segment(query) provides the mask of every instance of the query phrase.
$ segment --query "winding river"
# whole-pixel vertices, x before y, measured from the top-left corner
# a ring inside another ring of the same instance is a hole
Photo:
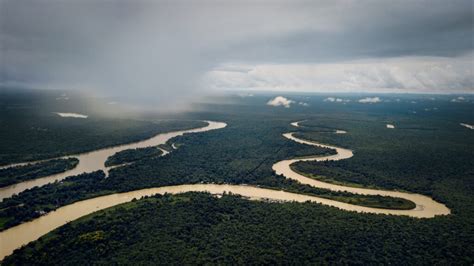
[[[295,172],[291,169],[290,165],[298,161],[316,161],[348,159],[353,156],[353,151],[346,149],[296,138],[292,133],[284,133],[283,137],[303,144],[335,149],[338,154],[326,156],[318,156],[285,160],[276,163],[272,166],[276,173],[304,184],[336,191],[347,191],[353,193],[365,195],[379,195],[403,198],[415,202],[416,208],[409,210],[398,210],[364,207],[318,197],[245,185],[215,184],[190,184],[143,189],[122,193],[117,193],[81,201],[65,206],[29,222],[24,223],[6,230],[0,233],[0,260],[18,248],[69,222],[91,213],[130,201],[135,198],[167,193],[176,194],[187,192],[209,192],[216,195],[229,192],[246,197],[251,200],[289,201],[304,202],[309,201],[334,207],[344,210],[365,213],[400,215],[422,218],[431,218],[437,215],[450,215],[450,210],[444,205],[435,201],[429,197],[418,194],[393,191],[349,187],[322,182],[306,177]],[[150,139],[135,143],[96,151],[75,156],[80,160],[78,167],[66,173],[38,179],[42,181],[35,184],[36,180],[17,184],[20,188],[7,190],[2,196],[7,197],[31,187],[48,183],[76,173],[89,172],[97,170],[107,170],[104,166],[105,159],[117,152],[126,149],[159,145],[164,143],[171,138],[186,133],[194,133],[217,129],[225,127],[225,123],[208,121],[208,126],[192,130],[172,132],[158,135]],[[293,122],[292,126],[299,127],[298,122]],[[76,171],[79,166],[82,172]]]
[[[23,191],[38,186],[42,186],[46,184],[61,180],[67,177],[84,173],[88,173],[101,170],[108,174],[108,170],[113,167],[105,167],[104,164],[108,157],[113,155],[118,152],[128,149],[133,149],[157,146],[161,144],[165,144],[169,139],[188,133],[196,133],[223,128],[227,125],[225,123],[209,121],[204,121],[208,123],[206,127],[172,132],[159,134],[151,138],[138,142],[101,149],[95,151],[62,157],[60,158],[69,158],[74,157],[78,159],[79,161],[78,165],[73,169],[53,175],[23,182],[0,188],[0,200],[10,197]],[[1,167],[6,168],[25,164],[26,163],[21,163]],[[164,151],[163,156],[169,152],[162,150]]]

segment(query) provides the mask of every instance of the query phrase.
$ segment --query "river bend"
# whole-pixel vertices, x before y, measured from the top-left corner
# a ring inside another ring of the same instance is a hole
[[[124,203],[129,202],[135,198],[167,193],[176,194],[188,192],[207,192],[217,195],[230,192],[246,197],[251,200],[293,201],[298,202],[310,201],[334,207],[344,210],[365,213],[400,215],[422,218],[430,218],[440,215],[450,215],[450,210],[444,205],[435,201],[429,197],[420,194],[372,189],[358,188],[332,184],[309,178],[297,173],[291,169],[290,165],[299,161],[310,161],[341,160],[350,158],[354,155],[351,150],[325,144],[299,139],[291,133],[286,133],[282,135],[288,139],[302,144],[328,148],[336,150],[337,154],[326,156],[316,156],[279,161],[273,165],[273,169],[276,173],[297,181],[303,184],[335,191],[344,191],[364,195],[378,195],[403,198],[416,203],[416,208],[409,210],[397,210],[367,207],[355,205],[318,197],[246,185],[214,184],[189,184],[142,189],[133,191],[102,196],[81,201],[62,207],[38,218],[0,232],[0,260],[11,253],[16,249],[28,243],[69,222],[91,213]],[[104,163],[108,156],[125,149],[137,148],[160,145],[164,143],[171,138],[186,133],[194,133],[217,129],[225,127],[226,123],[207,121],[209,125],[205,127],[197,129],[160,134],[150,139],[131,144],[114,147],[76,156],[80,161],[79,165],[82,172],[86,171],[105,170]],[[18,184],[20,188],[10,190],[4,197],[31,187],[48,183],[76,173],[80,173],[76,168],[61,175],[56,175]],[[298,122],[293,122],[292,126],[299,127]]]

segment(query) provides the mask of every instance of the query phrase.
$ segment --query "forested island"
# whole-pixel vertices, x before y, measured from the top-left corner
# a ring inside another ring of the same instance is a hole
[[[67,158],[65,159],[55,159],[37,163],[18,166],[8,168],[4,168],[0,169],[0,187],[4,187],[13,184],[29,180],[43,177],[67,171],[74,168],[78,163],[78,159],[74,158]]]
[[[146,188],[184,184],[211,183],[245,184],[317,196],[357,205],[380,208],[403,209],[413,208],[413,203],[404,199],[378,196],[367,196],[316,188],[276,175],[270,167],[276,162],[288,158],[319,154],[322,155],[333,154],[334,150],[313,147],[296,143],[283,137],[281,134],[291,129],[289,121],[279,121],[273,120],[263,124],[259,120],[239,119],[229,120],[226,128],[220,130],[197,134],[190,134],[173,139],[168,142],[179,142],[182,146],[165,157],[148,157],[138,161],[131,165],[121,167],[111,170],[107,179],[103,178],[103,173],[99,172],[70,177],[60,182],[29,190],[7,199],[0,203],[0,228],[5,229],[37,217],[42,213],[48,212],[65,205],[95,196]]]
[[[146,119],[136,118],[130,115],[123,118],[119,116],[106,116],[101,112],[90,113],[95,109],[86,105],[82,99],[75,100],[71,99],[66,102],[57,101],[51,92],[27,92],[19,93],[4,91],[0,98],[0,126],[6,130],[0,130],[0,165],[55,158],[67,155],[82,153],[117,145],[130,143],[149,138],[160,133],[201,127],[207,125],[203,121],[176,119],[162,119],[158,118]],[[70,111],[72,107],[76,112],[90,114],[86,119],[68,118],[58,116],[55,112],[65,109]]]
[[[260,0],[254,1],[222,0],[84,0],[0,0],[0,265],[88,266],[95,265],[395,265],[474,266],[474,0],[335,0]]]
[[[121,151],[109,157],[105,163],[105,166],[110,167],[110,166],[114,166],[126,163],[131,163],[145,158],[161,156],[164,152],[162,150],[156,147],[146,147],[148,148],[130,149],[122,151]]]
[[[296,143],[283,137],[282,133],[295,132],[299,137],[352,149],[355,157],[337,162],[299,162],[293,168],[310,176],[338,184],[422,193],[447,205],[452,211],[452,215],[427,219],[352,213],[317,204],[251,202],[230,195],[219,199],[200,193],[173,196],[155,197],[106,210],[107,215],[100,214],[66,225],[6,259],[5,263],[27,262],[45,252],[51,253],[51,260],[37,259],[45,263],[61,263],[61,258],[54,254],[68,254],[79,263],[91,262],[92,257],[101,254],[97,261],[118,258],[125,262],[132,258],[124,254],[146,254],[150,259],[169,256],[171,262],[186,262],[187,256],[176,257],[180,249],[186,255],[197,251],[179,244],[191,237],[191,228],[196,228],[200,236],[209,235],[191,243],[203,253],[201,263],[210,260],[223,263],[246,262],[258,252],[262,257],[262,262],[285,261],[295,256],[302,259],[297,262],[320,263],[333,260],[340,262],[357,261],[361,263],[452,262],[468,264],[474,261],[473,234],[474,236],[473,153],[474,140],[471,132],[456,123],[473,109],[469,104],[455,105],[448,100],[435,102],[416,97],[418,111],[437,105],[438,111],[412,114],[413,98],[390,96],[392,101],[383,105],[367,105],[354,102],[343,105],[323,101],[326,96],[311,96],[311,100],[301,97],[310,103],[310,107],[277,108],[264,105],[269,97],[231,98],[232,104],[206,106],[202,111],[189,114],[185,119],[225,121],[228,127],[219,130],[181,136],[169,141],[167,147],[179,142],[179,148],[164,156],[141,157],[132,164],[112,169],[106,179],[102,171],[71,177],[62,181],[26,191],[0,203],[0,218],[2,230],[73,202],[98,196],[144,188],[183,184],[212,183],[245,184],[319,196],[360,205],[396,208],[408,208],[405,202],[392,198],[356,195],[343,192],[333,192],[304,185],[275,174],[270,167],[279,160],[318,154],[333,154],[332,150],[313,147]],[[168,212],[176,214],[184,220],[175,224],[163,222],[162,227],[146,227],[157,223],[152,216],[166,217]],[[219,220],[210,227],[206,227],[206,218],[190,219],[201,213],[214,217],[231,217],[229,224]],[[243,231],[221,241],[211,237],[214,233],[234,230],[233,224]],[[52,249],[56,239],[68,239],[56,253]],[[143,230],[157,233],[149,238],[136,233]],[[165,231],[183,232],[177,236],[163,236]],[[131,231],[115,229],[129,222]],[[241,243],[235,252],[231,254],[231,243]],[[132,218],[120,220],[119,212],[127,213]],[[279,239],[289,235],[295,236],[289,243]],[[302,120],[300,128],[294,128],[290,123]],[[396,129],[386,129],[386,123],[396,124]],[[236,215],[229,216],[224,208],[231,208]],[[345,130],[347,134],[333,134],[336,129]],[[296,247],[313,247],[308,249],[288,247],[290,242]],[[263,226],[257,229],[251,219]],[[272,254],[269,258],[262,256],[265,252]],[[144,208],[139,211],[126,211],[135,208]],[[244,216],[245,212],[260,214]],[[213,243],[212,247],[205,247],[205,243]],[[262,241],[255,241],[255,237],[262,237]],[[109,247],[117,247],[115,254]],[[395,97],[403,99],[396,103]],[[241,250],[246,246],[250,251]]]

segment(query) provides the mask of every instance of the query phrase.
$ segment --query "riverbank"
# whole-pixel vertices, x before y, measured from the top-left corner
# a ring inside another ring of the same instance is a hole
[[[79,161],[78,165],[74,168],[70,170],[57,174],[23,182],[0,188],[0,200],[10,197],[23,191],[38,186],[42,186],[46,184],[65,179],[66,177],[102,170],[107,174],[109,169],[105,164],[107,158],[121,151],[129,149],[133,149],[157,146],[161,144],[165,144],[169,139],[188,133],[197,133],[222,128],[226,126],[225,123],[209,121],[204,121],[209,124],[207,126],[195,129],[185,130],[171,132],[158,134],[151,138],[133,143],[106,148],[86,153],[67,156],[69,158],[77,158]]]
[[[289,201],[302,202],[310,201],[338,208],[344,210],[365,213],[400,215],[422,218],[430,218],[440,215],[446,215],[451,212],[446,206],[426,196],[418,194],[372,189],[350,187],[321,182],[301,175],[293,171],[290,165],[299,161],[312,161],[339,160],[351,158],[354,154],[351,150],[305,140],[297,138],[291,133],[285,133],[283,136],[293,141],[304,144],[332,149],[336,150],[337,154],[326,156],[317,156],[279,161],[272,166],[275,172],[283,175],[287,178],[295,180],[303,184],[335,191],[344,191],[364,195],[377,195],[402,198],[415,202],[416,208],[409,210],[399,210],[365,207],[319,197],[245,185],[215,184],[191,184],[143,189],[122,193],[117,193],[85,200],[61,207],[56,210],[29,222],[24,223],[6,230],[0,233],[0,258],[5,257],[15,249],[37,239],[43,235],[71,221],[88,214],[142,197],[168,193],[177,194],[188,192],[208,192],[215,195],[220,195],[226,193],[233,193],[255,200]],[[209,125],[203,128],[192,130],[192,132],[201,132],[226,127],[225,123],[207,121]],[[144,147],[144,143],[157,145],[152,141],[148,140],[136,145],[135,147]],[[178,132],[166,133],[172,135]]]

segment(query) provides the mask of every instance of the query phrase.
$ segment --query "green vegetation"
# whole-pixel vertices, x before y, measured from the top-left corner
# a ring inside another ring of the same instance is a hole
[[[202,127],[207,123],[200,121],[178,120],[166,120],[152,119],[148,120],[105,116],[101,113],[94,113],[95,108],[90,108],[82,101],[71,99],[64,103],[54,99],[58,96],[51,93],[53,92],[7,93],[0,91],[0,128],[5,129],[0,131],[0,165],[53,158],[95,150],[120,144],[125,144],[149,138],[160,133]],[[81,112],[90,116],[86,119],[68,118],[59,117],[55,112]]]
[[[181,178],[174,182],[170,180],[155,181],[154,185],[141,184],[131,181],[122,185],[108,183],[110,177],[106,179],[102,171],[70,177],[62,181],[31,189],[0,202],[0,220],[4,220],[4,224],[0,224],[0,230],[4,230],[24,222],[29,221],[38,217],[43,213],[47,213],[63,206],[82,200],[112,193],[129,191],[141,188],[165,186],[182,184],[199,183],[199,182],[189,179],[195,176],[186,176]],[[322,197],[352,204],[377,208],[406,209],[411,209],[414,207],[412,202],[403,199],[397,198],[378,196],[370,196],[358,195],[345,192],[333,192],[304,185],[279,177],[274,178],[269,178],[260,184],[252,184],[261,187],[273,189],[282,189],[286,191]],[[128,186],[136,185],[138,187],[130,190]],[[215,183],[226,183],[216,179]]]
[[[364,186],[360,184],[346,181],[338,181],[337,178],[331,177],[326,176],[321,174],[322,171],[317,174],[312,173],[310,173],[315,171],[313,167],[314,164],[309,163],[303,164],[299,163],[299,164],[295,163],[290,166],[291,169],[299,174],[310,178],[328,183],[339,185],[341,185],[350,187],[365,188],[363,187],[370,188],[377,188],[373,186]]]
[[[163,151],[156,147],[145,147],[147,148],[130,149],[121,151],[111,156],[106,160],[105,165],[108,167],[128,163],[134,162],[139,160],[151,157],[157,157],[162,155]]]
[[[4,260],[3,265],[124,264],[151,264],[168,265],[237,264],[241,265],[258,264],[391,264],[395,265],[418,264],[457,264],[470,265],[473,261],[472,256],[473,248],[470,239],[445,231],[453,228],[450,218],[423,220],[413,218],[376,215],[363,215],[347,212],[310,203],[269,203],[250,201],[235,196],[227,195],[219,199],[203,193],[188,193],[175,196],[156,196],[117,206],[88,216],[60,228],[19,250]]]
[[[174,148],[173,148],[171,143],[164,143],[166,144],[162,144],[158,145],[158,147],[168,152],[170,152],[174,150]],[[180,145],[178,144],[175,146],[177,147]]]
[[[219,130],[181,136],[167,143],[180,143],[181,147],[166,156],[142,158],[131,165],[111,170],[108,179],[100,172],[72,177],[60,182],[29,190],[0,203],[0,223],[3,229],[30,219],[40,211],[46,211],[86,198],[149,187],[205,182],[243,184],[280,189],[363,204],[386,206],[393,203],[404,205],[396,199],[379,199],[309,187],[275,174],[270,167],[279,160],[316,154],[331,154],[331,150],[316,148],[296,143],[282,137],[281,133],[299,131],[297,136],[354,150],[354,158],[335,162],[302,162],[295,165],[295,169],[332,182],[421,193],[447,205],[452,211],[451,215],[427,219],[353,213],[318,204],[276,203],[253,202],[229,196],[218,199],[202,194],[156,197],[119,206],[65,226],[5,260],[5,264],[26,264],[33,262],[48,264],[71,262],[75,264],[108,263],[142,263],[152,261],[170,264],[187,263],[231,264],[266,263],[323,264],[324,262],[346,264],[473,264],[474,257],[474,131],[459,126],[459,122],[472,123],[473,103],[450,103],[448,96],[436,96],[436,101],[417,95],[383,95],[381,99],[391,101],[378,104],[361,104],[357,102],[358,96],[344,96],[352,101],[345,104],[324,102],[324,95],[292,95],[291,100],[309,102],[309,107],[295,105],[290,108],[277,108],[264,105],[271,96],[237,97],[226,100],[232,104],[200,106],[200,112],[189,114],[186,119],[209,119],[228,123],[228,127]],[[290,122],[305,120],[302,128],[291,127]],[[332,134],[333,129],[347,130],[348,134]],[[386,123],[394,124],[396,129],[386,129]]]
[[[394,209],[407,210],[414,209],[417,205],[411,201],[401,198],[388,197],[376,196],[369,198],[360,198],[356,195],[352,195],[350,196],[328,197],[329,199],[333,199],[344,202],[357,205],[368,206],[376,208],[383,208]],[[297,164],[290,166],[293,170],[304,176],[324,182],[339,185],[353,187],[363,188],[384,189],[382,188],[371,185],[366,186],[355,183],[352,183],[348,181],[340,181],[335,178],[328,177],[323,175],[319,175],[308,173],[310,171],[315,171],[313,166],[316,165],[306,162],[306,164]],[[309,169],[308,172],[305,172],[306,169]]]
[[[10,129],[0,131],[0,136],[3,140],[0,144],[0,164],[4,164],[27,161],[45,159],[85,152],[116,145],[130,143],[149,138],[160,133],[206,126],[205,122],[195,121],[161,121],[157,123],[127,119],[104,119],[100,118],[74,119],[65,119],[54,115],[54,114],[31,118],[18,115],[7,115],[6,119],[2,114],[1,125]],[[25,122],[17,125],[18,119]]]
[[[0,202],[0,218],[8,218],[8,222],[1,230],[36,217],[39,211],[49,211],[76,201],[110,193],[128,191],[145,188],[184,184],[211,183],[249,184],[268,188],[281,189],[291,192],[302,193],[359,205],[380,208],[408,209],[412,207],[412,203],[401,199],[378,196],[366,196],[353,194],[345,192],[335,192],[304,185],[275,174],[271,168],[274,163],[284,159],[318,154],[323,155],[335,153],[333,150],[318,148],[297,143],[283,137],[282,133],[290,131],[289,121],[270,119],[266,122],[248,117],[229,120],[215,119],[229,123],[227,127],[223,129],[196,134],[189,134],[172,139],[170,143],[177,141],[183,145],[165,157],[148,157],[138,161],[131,165],[117,168],[111,170],[107,179],[101,178],[99,174],[82,175],[66,179],[62,182],[31,189],[13,197]]]
[[[444,119],[438,119],[434,117],[408,118],[404,116],[392,116],[388,120],[385,116],[377,117],[358,114],[350,116],[356,121],[349,121],[341,117],[327,118],[317,118],[303,123],[306,128],[296,136],[303,138],[350,148],[354,150],[354,157],[348,160],[315,163],[311,162],[299,162],[293,166],[296,171],[314,175],[328,177],[337,182],[355,184],[367,187],[374,187],[415,192],[436,197],[435,190],[443,189],[436,183],[445,182],[466,182],[471,185],[469,180],[474,174],[473,164],[474,152],[474,139],[471,132],[463,130],[459,125]],[[341,135],[316,133],[311,131],[311,126],[317,122],[326,124],[343,125],[348,134]],[[397,129],[386,129],[383,120],[396,121]],[[412,129],[417,127],[430,128],[430,130]]]
[[[105,179],[105,174],[101,171],[70,177],[64,180],[46,185],[39,188],[37,187],[26,191],[17,196],[16,195],[11,198],[4,199],[0,204],[0,225],[2,230],[36,218],[57,208],[77,201],[102,195],[111,193],[115,191],[108,191],[101,185],[101,181]],[[93,190],[91,188],[98,185],[98,188]]]
[[[21,166],[9,167],[11,168],[0,169],[0,187],[4,187],[13,184],[29,180],[47,176],[63,172],[75,168],[78,163],[79,162],[77,158],[68,158],[66,159],[56,159],[38,163]]]

